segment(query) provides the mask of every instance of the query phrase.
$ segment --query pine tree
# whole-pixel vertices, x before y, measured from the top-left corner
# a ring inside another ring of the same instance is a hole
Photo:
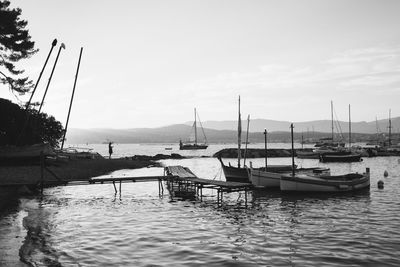
[[[31,39],[29,32],[26,28],[28,22],[20,18],[21,12],[21,8],[9,8],[10,1],[0,1],[0,83],[8,85],[11,91],[23,94],[30,91],[34,85],[32,81],[27,77],[22,75],[25,71],[16,68],[15,63],[23,59],[28,58],[37,52],[38,50],[34,48],[34,43]]]

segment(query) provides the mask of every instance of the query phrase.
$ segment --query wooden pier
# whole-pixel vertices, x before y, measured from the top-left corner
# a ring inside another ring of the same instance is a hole
[[[238,192],[245,192],[245,201],[247,205],[247,192],[253,188],[252,184],[221,181],[199,178],[188,168],[181,166],[169,166],[164,168],[164,176],[151,176],[129,177],[96,177],[89,180],[89,184],[108,184],[112,183],[117,194],[118,191],[115,183],[119,183],[119,191],[121,194],[122,187],[122,183],[133,182],[141,182],[158,181],[159,193],[162,196],[164,192],[163,182],[166,182],[170,193],[171,197],[177,196],[187,198],[199,198],[201,202],[203,199],[203,188],[217,190],[217,202],[222,204],[223,198],[223,193]],[[84,184],[81,182],[76,182],[73,184]]]
[[[245,202],[247,206],[247,192],[253,188],[252,184],[246,183],[242,183],[221,181],[199,178],[188,168],[180,166],[167,166],[164,170],[166,177],[170,177],[170,189],[174,190],[174,186],[178,188],[178,192],[193,192],[202,202],[203,196],[203,188],[212,189],[217,190],[217,202],[222,204],[223,198],[223,193],[238,192],[245,192]]]
[[[30,183],[20,183],[16,182],[1,184],[1,187],[19,187],[26,186],[31,189],[38,187],[42,193],[44,187],[59,186],[89,185],[96,184],[113,184],[115,193],[118,193],[117,185],[119,182],[119,192],[122,193],[122,183],[129,183],[158,181],[159,194],[160,196],[164,194],[164,183],[166,184],[171,197],[193,198],[203,201],[203,189],[211,189],[217,191],[217,199],[218,203],[222,203],[224,193],[237,192],[244,192],[246,205],[247,205],[247,192],[254,187],[249,183],[242,183],[205,179],[197,177],[190,169],[182,166],[169,166],[164,168],[164,174],[160,176],[121,176],[117,177],[113,176],[97,177],[87,179],[67,181],[59,177],[46,166],[44,160],[41,160],[40,169],[40,178],[29,182]],[[45,179],[45,175],[47,172],[53,179]]]

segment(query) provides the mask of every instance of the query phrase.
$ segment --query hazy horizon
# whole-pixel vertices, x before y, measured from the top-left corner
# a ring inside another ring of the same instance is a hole
[[[193,120],[193,107],[197,108],[202,121],[224,121],[237,120],[237,98],[241,95],[242,120],[250,114],[252,118],[265,118],[281,121],[303,122],[317,120],[330,120],[330,100],[334,103],[335,119],[348,121],[348,105],[351,104],[351,118],[353,122],[387,119],[391,108],[392,117],[399,117],[400,81],[400,1],[392,0],[340,0],[322,1],[314,0],[260,1],[162,0],[138,1],[41,1],[13,0],[10,6],[22,8],[22,18],[28,21],[27,28],[40,51],[31,58],[18,64],[36,82],[54,37],[59,40],[41,80],[34,101],[41,99],[60,44],[65,43],[66,49],[62,51],[54,74],[43,110],[65,124],[80,48],[84,47],[69,128],[113,128],[117,129],[161,127]],[[0,97],[16,101],[6,86],[1,86]],[[27,101],[29,95],[20,98]]]

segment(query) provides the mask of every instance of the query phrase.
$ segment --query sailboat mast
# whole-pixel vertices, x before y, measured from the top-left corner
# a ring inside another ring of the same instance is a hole
[[[247,122],[246,140],[245,145],[244,160],[244,166],[246,165],[247,151],[248,142],[249,128],[250,119],[250,115],[248,115]]]
[[[240,94],[239,96],[238,105],[239,109],[238,110],[238,168],[240,168],[241,152],[241,121],[240,104]]]
[[[333,101],[331,101],[331,132],[332,144],[334,140],[334,131],[333,116]]]
[[[196,108],[194,108],[194,125],[195,139],[195,145],[197,145],[197,128],[196,113]]]
[[[379,145],[379,136],[378,129],[379,129],[377,117],[376,115],[376,145]]]
[[[388,141],[390,147],[391,145],[391,131],[392,127],[391,122],[391,109],[389,109],[389,128],[388,126],[389,130],[389,139]]]
[[[349,105],[349,149],[351,146],[351,118],[350,107],[350,103]]]
[[[296,175],[295,174],[295,170],[294,155],[294,143],[293,128],[294,128],[293,123],[292,123],[290,127],[291,129],[291,149],[292,165],[292,176]]]

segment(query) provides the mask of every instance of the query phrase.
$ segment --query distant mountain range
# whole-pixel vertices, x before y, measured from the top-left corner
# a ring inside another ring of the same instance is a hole
[[[103,143],[109,141],[120,143],[176,143],[187,140],[192,130],[191,126],[193,122],[188,122],[184,124],[179,124],[156,128],[111,129],[80,129],[72,128],[68,131],[67,138],[67,143],[72,144],[95,143]],[[250,120],[250,125],[249,142],[253,143],[260,142],[264,142],[264,137],[263,133],[265,128],[267,129],[269,142],[290,142],[290,137],[289,130],[290,122],[261,119]],[[207,121],[202,123],[207,139],[209,143],[237,143],[237,121]],[[295,133],[294,137],[297,141],[311,139],[317,140],[317,139],[331,136],[331,121],[327,120],[318,120],[320,121],[300,122],[294,123],[294,129]],[[388,119],[370,122],[353,122],[351,126],[352,136],[353,141],[363,141],[375,138],[377,127],[381,133],[388,132]],[[335,128],[336,135],[341,130],[346,139],[347,138],[348,128],[348,122],[337,122]],[[400,117],[392,118],[392,133],[399,133],[400,123]],[[243,121],[242,141],[245,141],[247,121]],[[200,129],[198,133],[200,142],[203,142],[203,135]]]
[[[264,119],[252,119],[250,122],[250,132],[263,132],[266,128],[268,132],[283,131],[289,131],[289,129],[291,122],[285,121],[280,121]],[[380,132],[387,132],[389,123],[388,119],[368,122],[363,121],[361,122],[351,122],[351,131],[355,133],[364,133],[373,134],[377,132],[377,125]],[[321,132],[330,133],[332,130],[332,124],[330,120],[316,120],[318,121],[298,122],[294,122],[294,132]],[[204,128],[219,130],[237,130],[237,121],[206,121],[202,123]],[[349,127],[348,122],[339,121],[334,123],[334,132],[348,132]],[[400,117],[392,118],[392,132],[399,132],[400,126]],[[247,127],[247,121],[242,120],[243,131]],[[186,122],[185,125],[192,125],[194,122]]]

